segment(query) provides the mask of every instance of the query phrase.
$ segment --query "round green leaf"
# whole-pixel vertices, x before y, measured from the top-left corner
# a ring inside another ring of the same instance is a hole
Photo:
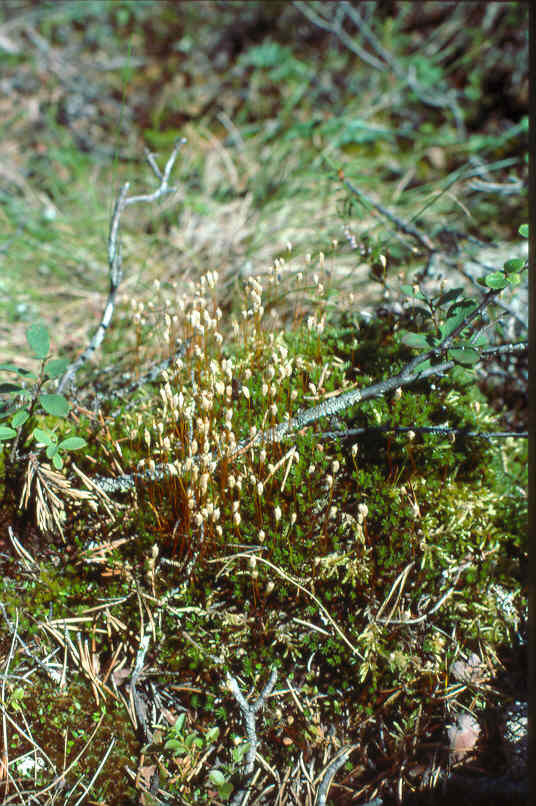
[[[492,289],[497,290],[505,288],[508,283],[503,272],[493,272],[486,275],[484,279],[484,284],[488,287]]]
[[[13,429],[8,426],[0,426],[0,441],[3,441],[11,439],[16,436],[17,432]]]
[[[184,743],[176,739],[171,739],[165,742],[164,748],[172,751],[173,755],[185,755],[188,751]]]
[[[477,350],[470,349],[453,349],[448,351],[447,354],[448,359],[464,366],[470,367],[480,360],[480,354]]]
[[[59,443],[59,449],[62,450],[70,450],[68,451],[78,450],[86,446],[87,442],[83,438],[77,437],[69,437]]]
[[[56,469],[61,470],[63,466],[63,460],[59,453],[57,453],[52,457],[52,461]]]
[[[56,378],[63,374],[69,365],[69,361],[66,359],[54,359],[47,362],[45,370],[46,375],[51,379]]]
[[[422,347],[428,347],[428,342],[425,334],[419,333],[407,333],[402,337],[402,342],[408,346],[413,347],[421,348]]]
[[[38,399],[45,411],[53,416],[66,417],[69,411],[69,403],[63,395],[55,394],[41,394]]]
[[[12,424],[14,428],[17,428],[26,422],[30,415],[28,411],[23,409],[17,412],[12,419]]]
[[[211,770],[209,774],[209,778],[212,784],[218,788],[226,783],[226,778],[220,770]]]
[[[35,428],[33,432],[33,436],[37,441],[46,445],[50,445],[55,443],[56,439],[54,433],[49,431],[45,431],[39,428]]]
[[[519,233],[522,237],[527,238],[529,237],[529,231],[528,224],[525,223],[520,226],[518,230]]]
[[[520,274],[516,273],[512,273],[507,276],[507,284],[513,287],[517,286],[521,282],[521,278]]]
[[[218,738],[219,734],[219,728],[216,726],[210,729],[207,733],[205,737],[205,741],[207,744],[211,744],[215,742]]]
[[[50,443],[52,444],[49,444],[46,450],[46,455],[48,459],[52,458],[57,454],[58,450],[58,445],[54,443]]]
[[[509,260],[504,263],[503,267],[506,272],[510,273],[514,272],[518,272],[522,270],[525,264],[525,260],[521,258],[515,258]]]
[[[27,342],[35,354],[35,357],[42,360],[46,358],[49,352],[50,344],[48,330],[45,325],[36,324],[27,328],[26,333]]]

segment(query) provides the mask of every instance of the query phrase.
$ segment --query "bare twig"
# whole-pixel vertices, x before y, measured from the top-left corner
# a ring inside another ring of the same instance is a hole
[[[168,186],[171,172],[181,146],[186,142],[185,137],[176,142],[175,146],[166,164],[163,175],[157,168],[153,155],[148,152],[147,157],[149,164],[160,181],[160,185],[153,193],[127,197],[131,182],[126,182],[121,188],[113,210],[108,241],[108,258],[110,285],[108,299],[99,325],[87,348],[68,368],[59,382],[57,391],[60,393],[73,383],[75,375],[83,364],[87,362],[102,343],[106,331],[110,324],[114,311],[116,295],[122,278],[121,246],[119,236],[119,230],[121,214],[126,207],[142,202],[154,202],[166,194],[174,190]]]
[[[131,676],[130,687],[131,697],[137,719],[140,732],[144,735],[145,741],[150,741],[152,737],[147,724],[147,710],[146,705],[142,702],[136,689],[136,685],[142,671],[151,636],[150,632],[146,631],[141,639],[136,658],[135,666]]]
[[[343,183],[352,193],[362,199],[368,205],[372,207],[389,220],[401,231],[413,237],[422,247],[429,252],[436,252],[437,248],[427,236],[419,232],[413,225],[405,222],[378,203],[374,201],[366,194],[353,185],[354,184],[344,177]]]
[[[345,47],[374,69],[384,72],[389,69],[395,74],[398,79],[414,93],[423,104],[433,107],[448,107],[454,116],[458,130],[462,135],[465,131],[463,116],[456,100],[456,91],[451,90],[443,93],[429,90],[421,85],[416,77],[415,69],[411,67],[406,73],[394,58],[381,44],[361,15],[360,11],[351,2],[342,2],[330,5],[335,9],[332,20],[327,20],[316,13],[311,4],[295,0],[293,4],[311,23],[331,33],[339,39]],[[343,25],[346,16],[348,16],[377,55],[373,55],[362,47],[344,30]]]
[[[18,625],[19,615],[17,609],[15,624],[12,631],[12,638],[7,659],[6,660],[5,673],[2,677],[1,692],[0,698],[2,709],[2,734],[3,744],[1,762],[3,770],[5,770],[6,782],[6,793],[9,782],[9,747],[6,716],[6,705],[5,688],[9,673],[9,668],[13,657],[18,635]]]
[[[333,34],[353,53],[370,66],[380,71],[384,71],[387,69],[386,65],[361,47],[346,33],[342,27],[342,20],[338,17],[337,22],[333,23],[324,19],[314,12],[311,4],[299,0],[295,0],[293,4],[306,18],[315,25]]]
[[[251,774],[253,771],[258,742],[256,731],[256,714],[262,707],[265,701],[272,691],[276,683],[278,674],[277,669],[273,668],[271,673],[269,679],[258,698],[251,704],[248,703],[239,688],[236,679],[227,671],[226,678],[229,688],[238,703],[244,719],[245,723],[249,746],[246,758],[245,771],[246,774]]]
[[[356,749],[359,745],[352,745],[342,749],[321,774],[322,780],[318,788],[315,806],[325,806],[327,797],[332,780],[336,773],[345,763],[352,751]]]
[[[247,777],[253,775],[258,743],[256,728],[256,715],[274,688],[277,678],[277,671],[274,667],[271,672],[269,679],[258,698],[252,704],[248,703],[241,691],[235,678],[227,671],[226,680],[229,688],[240,708],[245,724],[249,746],[247,752],[244,773]],[[242,804],[253,782],[252,778],[246,785],[235,794],[232,804]]]
[[[352,21],[364,37],[377,53],[389,66],[400,80],[411,89],[423,104],[433,107],[449,107],[453,113],[458,129],[460,133],[465,131],[462,114],[456,101],[456,91],[449,91],[445,93],[438,92],[437,89],[431,91],[421,85],[416,78],[415,69],[412,65],[406,74],[389,52],[385,50],[361,15],[360,10],[344,0],[341,4]]]

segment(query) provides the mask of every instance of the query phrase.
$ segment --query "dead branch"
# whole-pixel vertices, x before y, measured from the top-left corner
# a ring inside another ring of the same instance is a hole
[[[108,242],[108,260],[110,285],[107,302],[99,325],[86,350],[69,366],[59,382],[57,390],[60,394],[66,389],[73,386],[74,378],[79,369],[90,359],[102,342],[113,315],[117,292],[123,277],[120,236],[120,221],[123,210],[130,205],[145,202],[151,203],[159,199],[164,195],[174,191],[168,186],[171,172],[181,146],[185,143],[187,139],[183,138],[176,142],[175,146],[166,164],[163,174],[159,170],[153,154],[146,152],[146,156],[150,166],[160,181],[160,185],[153,193],[127,197],[131,182],[126,182],[121,189],[115,204],[111,220]]]
[[[321,782],[317,792],[315,806],[325,806],[327,797],[332,780],[339,769],[344,765],[352,751],[358,747],[358,745],[352,745],[340,751],[335,758],[329,763],[322,776]]]
[[[249,743],[244,770],[245,775],[250,776],[253,774],[258,743],[258,739],[256,729],[256,714],[262,707],[265,701],[272,691],[277,680],[277,670],[273,668],[268,681],[258,697],[252,704],[248,703],[241,691],[235,678],[228,671],[226,674],[226,680],[229,688],[240,708],[245,724],[248,741]],[[232,804],[240,805],[251,783],[248,783],[247,787],[238,791],[233,798]]]

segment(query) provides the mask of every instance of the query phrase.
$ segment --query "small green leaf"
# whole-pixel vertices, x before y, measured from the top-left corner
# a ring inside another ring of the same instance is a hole
[[[17,432],[13,429],[8,426],[0,426],[0,441],[3,441],[11,439],[16,436]]]
[[[529,237],[529,231],[528,224],[525,223],[520,226],[518,230],[519,233],[522,237],[527,238]]]
[[[449,308],[445,322],[440,327],[441,339],[445,339],[453,333],[466,319],[475,308],[477,304],[471,299],[463,299],[462,301],[456,302]]]
[[[83,438],[77,437],[68,437],[59,443],[59,450],[67,450],[69,451],[78,450],[86,446],[87,442]]]
[[[216,726],[210,729],[207,733],[205,737],[205,740],[207,744],[211,744],[215,742],[218,738],[219,734],[219,728]]]
[[[405,295],[410,297],[414,295],[414,291],[412,286],[405,284],[404,284],[400,286],[401,290]]]
[[[439,328],[440,332],[440,336],[441,340],[445,339],[450,336],[463,321],[465,317],[463,315],[460,322],[460,317],[454,316],[447,319]]]
[[[63,466],[63,460],[59,453],[57,453],[52,457],[52,461],[56,469],[61,470]]]
[[[520,272],[524,268],[525,264],[525,260],[521,258],[515,258],[509,260],[505,262],[503,266],[504,270],[508,273],[516,272]]]
[[[242,759],[247,752],[250,745],[249,741],[244,743],[239,745],[232,750],[232,757],[235,762],[240,763]]]
[[[182,712],[178,717],[174,724],[172,729],[175,734],[181,734],[186,718],[186,713]]]
[[[495,290],[499,290],[505,288],[507,284],[507,281],[503,272],[497,272],[488,273],[484,278],[484,284],[488,287]]]
[[[63,359],[54,359],[47,362],[45,370],[45,374],[50,378],[57,378],[64,373],[69,365],[69,360],[61,358]]]
[[[465,314],[469,313],[472,310],[477,307],[477,302],[472,298],[464,298],[460,300],[453,303],[450,307],[447,312],[447,316],[451,316],[460,313],[465,312]]]
[[[467,367],[472,366],[480,360],[480,354],[477,350],[470,349],[453,349],[448,351],[447,354],[448,359]]]
[[[188,751],[183,742],[176,739],[170,739],[165,743],[164,748],[172,751],[173,755],[185,755]]]
[[[45,431],[39,428],[35,428],[33,432],[33,436],[37,441],[46,445],[50,445],[56,443],[56,437],[54,433],[49,431]]]
[[[202,747],[203,741],[197,733],[191,733],[185,738],[184,744],[189,748],[194,747]]]
[[[52,444],[49,444],[46,450],[46,455],[48,459],[53,458],[58,451],[58,445],[54,443],[50,443]]]
[[[12,420],[12,424],[14,428],[17,428],[26,422],[30,415],[28,411],[24,409],[20,409],[14,416]]]
[[[463,293],[464,289],[460,287],[456,287],[446,292],[440,296],[437,302],[438,305],[441,306],[445,305],[458,299],[459,296]]]
[[[512,273],[507,276],[507,283],[512,287],[514,287],[520,284],[521,280],[521,275],[517,273]]]
[[[233,784],[229,781],[226,781],[218,790],[219,797],[225,801],[229,799],[232,793],[234,788]]]
[[[63,395],[55,394],[41,394],[38,399],[46,412],[52,415],[62,417],[67,417],[69,410],[69,403]]]
[[[226,782],[226,778],[220,770],[211,770],[208,777],[212,784],[218,788],[222,787]]]
[[[35,357],[41,360],[45,359],[49,353],[50,345],[48,330],[45,325],[36,324],[27,328],[26,333],[27,342],[35,354]]]
[[[402,342],[408,346],[418,348],[425,347],[429,347],[426,334],[418,333],[406,333],[402,338]]]

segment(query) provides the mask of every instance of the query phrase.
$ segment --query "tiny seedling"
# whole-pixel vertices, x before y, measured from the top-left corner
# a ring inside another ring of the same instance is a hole
[[[10,363],[0,364],[0,370],[15,376],[15,380],[0,382],[0,395],[4,397],[3,405],[0,405],[0,420],[7,420],[10,425],[0,424],[0,442],[11,445],[10,462],[16,462],[18,448],[34,441],[37,448],[45,448],[46,457],[51,460],[55,468],[59,471],[64,465],[64,452],[78,450],[86,446],[86,441],[82,438],[72,434],[60,440],[56,432],[59,423],[48,428],[48,418],[58,418],[59,422],[69,415],[69,403],[63,395],[48,391],[50,383],[62,375],[69,364],[68,359],[50,358],[50,340],[47,327],[41,324],[34,324],[27,328],[26,339],[35,360],[41,362],[38,371],[34,372]]]

